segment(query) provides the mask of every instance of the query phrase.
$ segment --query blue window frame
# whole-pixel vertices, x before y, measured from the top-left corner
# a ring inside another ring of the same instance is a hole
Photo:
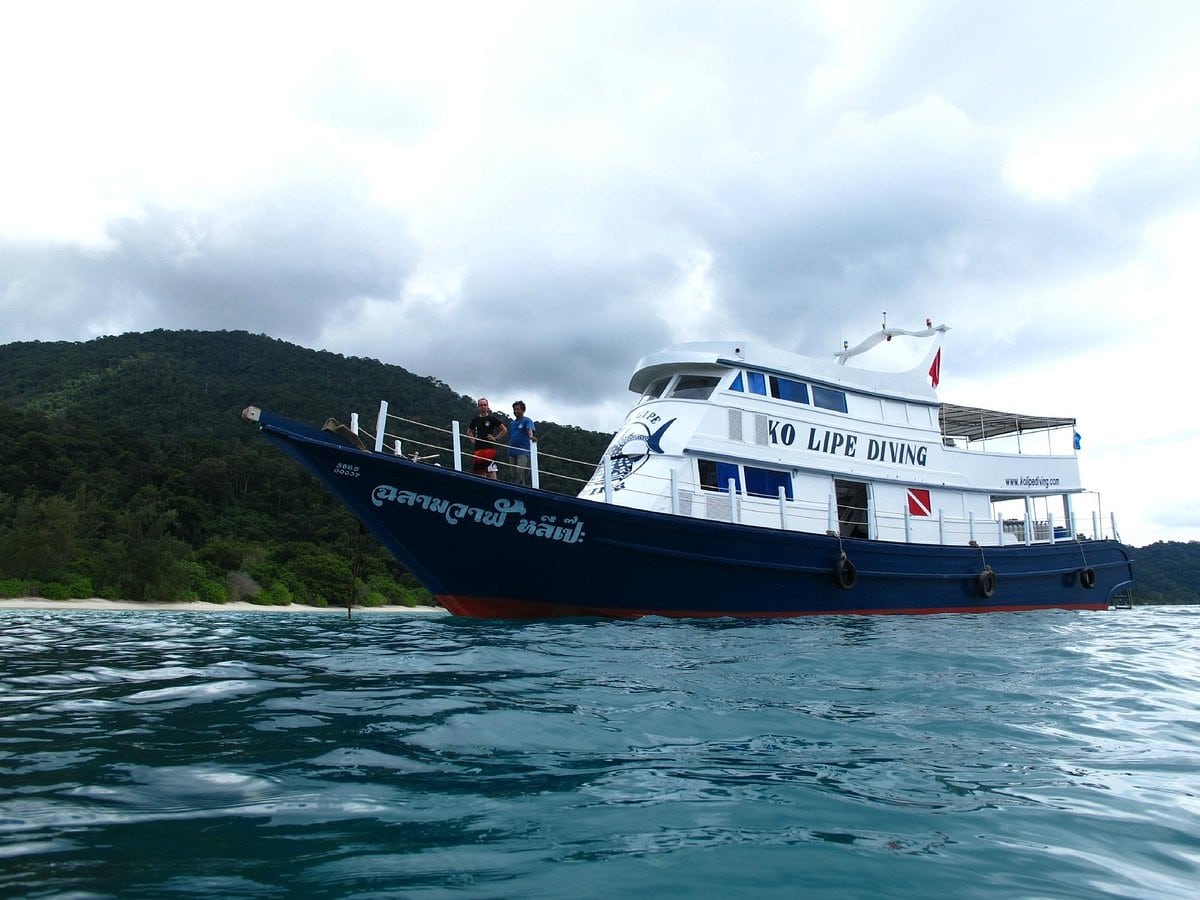
[[[813,385],[813,402],[816,407],[847,413],[846,395],[843,391],[822,387],[818,385]]]
[[[698,464],[701,489],[710,491],[723,492],[728,492],[728,483],[731,478],[734,480],[735,490],[741,490],[741,482],[738,464],[734,464],[703,459],[699,459]]]
[[[746,490],[749,495],[776,498],[780,487],[785,488],[785,495],[788,500],[793,499],[792,480],[789,472],[745,466],[745,472]]]
[[[788,401],[807,404],[809,400],[807,384],[782,377],[771,376],[771,396]]]

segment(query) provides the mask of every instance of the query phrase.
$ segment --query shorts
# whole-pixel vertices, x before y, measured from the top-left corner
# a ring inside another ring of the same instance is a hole
[[[495,461],[496,452],[494,448],[475,449],[473,460],[473,473],[479,475],[485,475],[490,472],[497,472],[497,467]]]

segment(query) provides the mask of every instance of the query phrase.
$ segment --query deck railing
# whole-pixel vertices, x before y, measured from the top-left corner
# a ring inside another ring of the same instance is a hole
[[[653,491],[631,488],[623,481],[618,488],[609,456],[605,455],[598,464],[539,451],[536,440],[530,447],[530,481],[533,488],[541,488],[542,460],[550,460],[557,485],[577,494],[587,485],[595,482],[606,503],[613,503],[617,491],[649,497],[644,508],[676,514],[757,526],[923,544],[1049,544],[1092,539],[1119,538],[1115,515],[1110,513],[1107,523],[1099,510],[1098,494],[1087,493],[1096,500],[1097,509],[1081,520],[1072,512],[1069,523],[1048,513],[1045,518],[988,518],[948,516],[939,508],[931,516],[913,517],[906,506],[896,511],[840,505],[832,492],[825,502],[787,498],[784,486],[775,497],[749,494],[731,478],[721,489],[681,487],[676,470],[665,477],[641,473],[639,479],[659,484]],[[462,427],[456,419],[449,429],[390,414],[386,400],[380,406],[373,433],[362,428],[357,413],[351,413],[350,430],[378,453],[386,453],[440,466],[448,461],[456,471],[463,471],[465,454],[461,447]],[[502,457],[503,444],[497,444],[497,467],[509,482],[517,467]],[[569,474],[567,469],[588,473],[585,477]]]

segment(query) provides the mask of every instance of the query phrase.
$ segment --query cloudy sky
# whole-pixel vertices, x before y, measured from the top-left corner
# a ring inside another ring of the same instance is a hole
[[[824,357],[880,326],[920,327],[927,316],[952,326],[944,348],[941,399],[1026,413],[1078,416],[1085,482],[1101,491],[1129,543],[1200,539],[1200,419],[1193,396],[1200,217],[1200,5],[1195,0],[922,2],[665,2],[149,2],[61,3],[0,3],[0,341],[80,339],[146,329],[248,329],[316,348],[391,362],[503,407],[520,395],[535,418],[615,430],[628,403],[627,379],[637,358],[677,339],[756,339]]]

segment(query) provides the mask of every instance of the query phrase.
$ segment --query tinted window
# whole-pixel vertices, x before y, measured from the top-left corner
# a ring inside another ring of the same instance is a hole
[[[762,373],[754,372],[747,373],[750,392],[756,394],[765,396],[767,394],[766,385],[766,378]]]
[[[670,380],[670,376],[655,381],[649,385],[642,395],[642,400],[654,399],[660,397]]]
[[[739,371],[729,389],[733,391],[744,392],[742,372]]]
[[[847,413],[846,397],[844,392],[819,386],[813,385],[813,404],[822,408]]]
[[[710,460],[700,459],[698,463],[701,489],[710,491],[727,492],[729,478],[733,479],[735,483],[735,489],[740,491],[740,479],[737,465]]]
[[[718,377],[704,376],[696,376],[682,375],[679,379],[675,387],[671,393],[671,397],[685,399],[707,399],[719,381]]]
[[[784,487],[787,499],[793,499],[790,473],[783,471],[764,469],[745,466],[746,491],[751,495],[778,498],[778,487]]]
[[[809,403],[807,384],[788,379],[772,376],[771,381],[771,395],[776,398],[799,403]]]

